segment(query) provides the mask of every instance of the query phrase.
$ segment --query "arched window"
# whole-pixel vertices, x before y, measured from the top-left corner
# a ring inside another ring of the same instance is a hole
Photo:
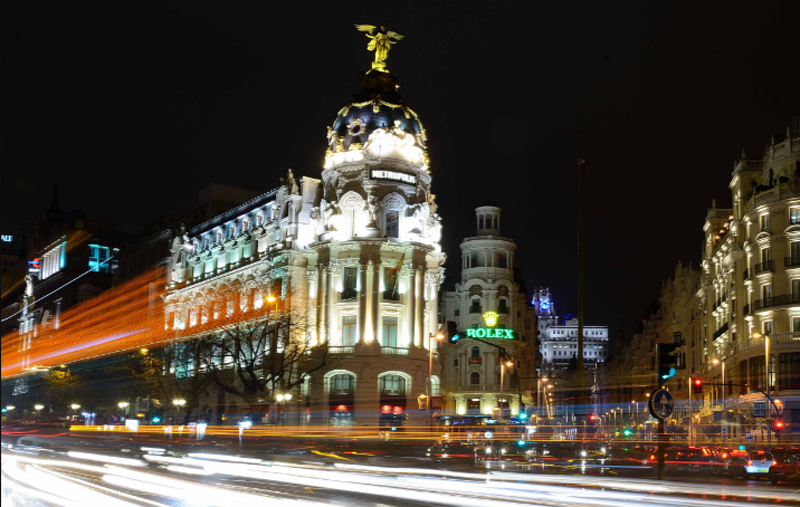
[[[331,393],[335,395],[341,395],[352,394],[354,387],[354,376],[347,374],[337,374],[331,378],[330,385]]]
[[[381,394],[391,394],[400,395],[405,394],[405,379],[399,375],[387,375],[381,378]]]
[[[430,382],[431,396],[439,396],[440,394],[440,380],[438,376],[433,376],[430,378]]]
[[[477,372],[473,372],[470,376],[470,384],[473,385],[479,385],[480,383],[480,374]]]
[[[471,300],[471,304],[469,308],[469,313],[473,314],[478,313],[482,313],[482,307],[480,298],[475,298]]]
[[[480,348],[477,346],[473,346],[471,352],[471,357],[476,358],[480,357]]]

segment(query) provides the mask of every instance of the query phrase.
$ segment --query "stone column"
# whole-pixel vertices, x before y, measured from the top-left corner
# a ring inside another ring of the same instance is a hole
[[[367,274],[370,265],[366,262],[361,262],[359,265],[359,272],[358,309],[358,334],[357,343],[365,343],[366,319],[367,314],[368,296]]]
[[[381,265],[380,260],[376,262],[371,262],[371,279],[372,281],[370,289],[371,331],[374,340],[380,341],[379,331],[380,329],[380,302],[381,298],[380,287],[380,275]]]
[[[425,308],[424,289],[424,270],[419,268],[416,277],[416,290],[417,296],[414,309],[416,322],[415,323],[415,328],[417,340],[421,341],[426,349],[428,348],[428,336],[424,324],[424,312]]]
[[[428,304],[430,320],[429,332],[435,334],[439,331],[438,310],[438,277],[439,275],[438,270],[431,270],[426,274],[426,279],[430,296],[429,299]]]
[[[338,329],[338,323],[334,320],[338,317],[335,310],[336,294],[336,278],[335,276],[337,271],[335,267],[329,265],[326,270],[326,283],[327,287],[325,311],[326,317],[325,325],[327,326],[326,337],[330,344],[338,344],[341,338],[339,334],[336,330]]]
[[[406,332],[408,343],[418,348],[420,345],[416,338],[415,327],[416,313],[415,309],[416,301],[416,274],[414,268],[409,266],[407,278],[406,301],[405,309],[406,313]]]

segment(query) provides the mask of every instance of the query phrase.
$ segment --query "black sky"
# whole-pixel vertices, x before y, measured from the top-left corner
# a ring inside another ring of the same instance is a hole
[[[504,234],[515,238],[527,288],[544,283],[555,291],[559,313],[573,312],[576,305],[576,158],[587,158],[587,321],[617,329],[620,318],[630,334],[678,260],[699,262],[703,219],[713,197],[722,206],[731,203],[727,185],[739,150],[759,151],[774,133],[784,132],[791,116],[799,114],[798,25],[800,2],[393,2],[352,3],[194,2],[25,2],[2,3],[2,232],[15,234],[49,203],[52,184],[59,184],[62,209],[76,208],[134,233],[159,215],[173,216],[196,204],[198,191],[212,181],[264,191],[275,187],[288,168],[316,178],[321,172],[326,127],[358,88],[358,75],[370,67],[367,39],[353,28],[353,23],[382,24],[406,36],[390,53],[388,63],[408,104],[418,112],[428,133],[435,191],[443,220],[449,275],[458,278],[459,240],[474,233],[473,208],[490,201],[503,207]]]

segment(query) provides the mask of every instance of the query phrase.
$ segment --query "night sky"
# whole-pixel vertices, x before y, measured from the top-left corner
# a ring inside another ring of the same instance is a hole
[[[59,184],[61,209],[78,209],[133,233],[160,215],[173,217],[197,204],[197,192],[212,181],[266,192],[291,168],[299,175],[320,176],[327,128],[358,88],[359,73],[371,68],[366,38],[352,24],[381,24],[404,35],[386,60],[407,103],[418,112],[428,135],[434,189],[443,221],[449,278],[458,280],[461,238],[474,234],[474,207],[490,202],[503,208],[503,233],[518,242],[516,260],[529,290],[542,283],[555,291],[559,314],[576,311],[577,158],[586,158],[586,321],[632,333],[678,261],[699,263],[704,216],[714,197],[719,206],[730,206],[729,178],[742,148],[754,156],[775,133],[784,133],[792,115],[800,115],[798,45],[799,2],[584,2],[328,2],[253,2],[245,5],[156,2],[17,2],[2,3],[2,233],[17,235],[50,202],[52,185]]]

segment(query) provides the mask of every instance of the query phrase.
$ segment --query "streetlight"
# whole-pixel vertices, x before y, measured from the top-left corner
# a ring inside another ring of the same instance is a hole
[[[74,410],[78,410],[81,406],[78,404],[73,403],[72,405],[71,403],[71,409]]]
[[[44,405],[40,404],[36,404],[34,407],[34,408],[37,412],[37,417],[39,414],[40,410],[44,408]]]
[[[146,348],[142,348],[141,347],[140,352],[143,355],[147,355],[149,351],[150,350]]]
[[[441,330],[434,335],[429,332],[429,340],[428,344],[429,362],[428,389],[426,406],[427,408],[427,418],[429,422],[429,425],[432,425],[431,416],[432,394],[432,360],[433,358],[432,341],[435,336],[437,343],[437,350],[438,348],[438,342],[445,338]]]
[[[769,353],[771,337],[770,334],[766,334],[762,335],[761,333],[755,332],[751,335],[754,339],[758,339],[763,336],[765,339],[765,384],[766,388],[765,391],[768,395],[770,391],[770,381],[769,377],[770,369],[770,355]],[[776,335],[778,337],[782,335],[792,335],[795,333],[781,333]]]
[[[726,406],[725,400],[726,396],[725,389],[725,362],[715,358],[712,360],[712,364],[721,364],[722,366],[722,405],[723,413],[725,410],[725,404]]]
[[[185,407],[186,401],[182,399],[177,399],[173,400],[173,405],[176,407],[181,407],[181,409],[184,405]]]

